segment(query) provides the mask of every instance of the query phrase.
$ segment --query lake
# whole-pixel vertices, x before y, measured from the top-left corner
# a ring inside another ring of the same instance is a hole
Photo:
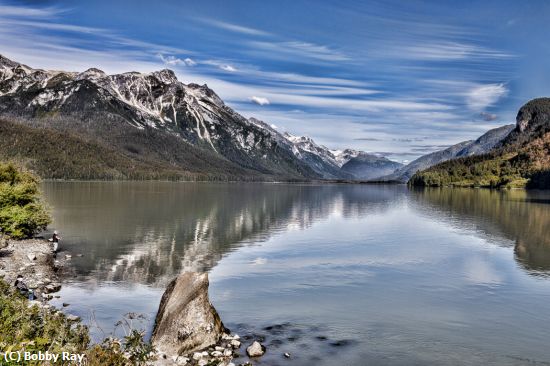
[[[210,272],[210,298],[227,327],[239,335],[263,339],[268,351],[256,365],[523,365],[550,364],[550,193],[469,189],[433,189],[411,190],[401,185],[337,185],[218,183],[124,182],[45,182],[42,189],[55,217],[51,228],[61,231],[63,250],[72,254],[61,295],[53,304],[69,303],[67,310],[93,325],[94,340],[110,332],[126,312],[137,312],[149,316],[142,326],[150,333],[159,301],[168,282],[185,270]],[[285,360],[284,351],[293,355]]]

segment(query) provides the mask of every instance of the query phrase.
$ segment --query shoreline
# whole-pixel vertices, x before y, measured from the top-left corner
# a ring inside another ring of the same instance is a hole
[[[82,320],[77,316],[67,313],[65,307],[70,304],[64,304],[60,307],[53,306],[48,302],[54,298],[61,298],[57,294],[61,289],[62,285],[63,271],[68,269],[67,263],[73,256],[66,252],[54,253],[52,243],[42,237],[37,237],[32,239],[17,240],[13,239],[0,239],[0,280],[6,283],[10,288],[14,288],[14,283],[18,275],[22,275],[25,283],[35,296],[34,300],[28,299],[28,307],[36,306],[44,311],[54,314],[58,312],[63,313],[67,320],[73,322],[79,322]],[[222,325],[224,329],[220,332],[218,341],[204,339],[204,347],[192,347],[185,352],[175,353],[168,347],[174,342],[151,342],[156,358],[148,361],[146,365],[166,366],[171,365],[204,366],[213,362],[220,366],[235,366],[234,359],[243,356],[238,352],[241,347],[240,336],[232,333]],[[206,287],[197,292],[197,299],[206,296],[206,302],[211,308],[202,311],[217,314],[208,299],[208,283],[206,274]],[[201,310],[190,306],[192,316],[202,320]],[[237,365],[250,365],[248,361],[242,360]],[[182,300],[181,296],[175,296],[174,301],[178,302]],[[173,338],[175,333],[169,331],[168,336]],[[199,275],[187,271],[186,275]],[[90,343],[91,348],[95,345]],[[88,328],[87,324],[82,324]],[[262,352],[256,356],[261,356]]]
[[[22,275],[24,283],[34,292],[36,299],[35,301],[48,306],[48,301],[54,297],[57,292],[61,289],[60,274],[64,269],[65,264],[70,255],[63,254],[56,257],[54,255],[52,243],[41,237],[21,240],[9,239],[2,239],[4,242],[0,251],[0,277],[12,287],[18,275]]]

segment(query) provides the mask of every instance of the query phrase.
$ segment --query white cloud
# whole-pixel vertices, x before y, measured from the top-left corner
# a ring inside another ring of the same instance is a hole
[[[224,65],[219,65],[219,68],[225,71],[232,72],[234,72],[238,70],[232,66],[227,64],[222,64]]]
[[[249,98],[250,101],[261,106],[268,105],[270,104],[270,102],[267,98],[261,97],[253,96]]]
[[[183,60],[174,56],[170,55],[166,56],[160,53],[156,55],[158,56],[157,57],[161,59],[165,64],[173,66],[183,65],[190,66],[190,67],[194,66],[198,63],[196,62],[190,58],[187,58]]]
[[[501,98],[507,95],[508,91],[507,87],[502,83],[497,84],[489,84],[477,86],[468,91],[466,95],[466,103],[470,109],[476,111],[480,111],[494,104]]]
[[[190,67],[197,65],[197,62],[190,58],[186,58],[183,60],[184,62],[187,66],[192,66]]]

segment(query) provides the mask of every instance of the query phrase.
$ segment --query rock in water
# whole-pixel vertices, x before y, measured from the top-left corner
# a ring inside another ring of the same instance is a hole
[[[161,300],[151,340],[159,352],[169,355],[179,355],[204,349],[217,343],[224,333],[228,331],[224,326],[217,312],[210,302],[208,296],[209,276],[205,273],[186,272],[180,275],[169,284]]]
[[[258,342],[259,341],[254,341],[246,350],[247,353],[249,357],[258,357],[262,356],[265,352],[265,347]]]

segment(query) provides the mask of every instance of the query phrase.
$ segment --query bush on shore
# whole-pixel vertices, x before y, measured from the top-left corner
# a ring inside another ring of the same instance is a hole
[[[0,234],[7,235],[13,238],[19,239],[31,237],[38,232],[45,229],[51,220],[50,216],[40,197],[39,184],[39,178],[29,172],[22,169],[11,163],[0,163]]]
[[[16,291],[0,278],[0,357],[5,352],[26,351],[35,354],[40,351],[58,354],[65,352],[76,354],[84,354],[85,364],[89,366],[128,366],[143,365],[154,359],[153,347],[143,339],[144,333],[135,329],[128,329],[127,335],[122,340],[111,337],[105,339],[100,345],[90,345],[89,329],[78,321],[71,321],[62,313],[53,309],[49,309],[34,305]],[[42,365],[42,361],[21,361],[12,363],[19,365]],[[69,365],[74,363],[68,362],[59,363]],[[0,360],[0,366],[4,361],[3,356]]]

